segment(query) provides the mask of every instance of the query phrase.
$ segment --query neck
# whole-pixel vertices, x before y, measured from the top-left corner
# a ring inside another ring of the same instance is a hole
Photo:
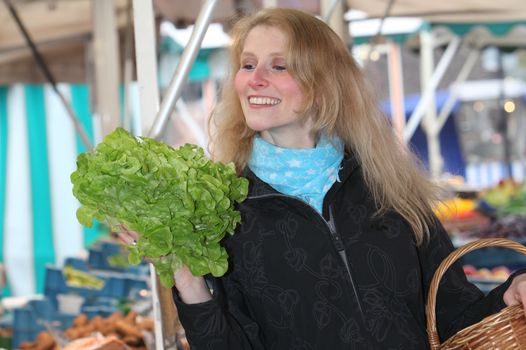
[[[282,148],[299,149],[303,149],[314,148],[316,145],[316,137],[314,133],[309,133],[303,134],[299,133],[291,138],[289,134],[287,137],[283,137],[279,134],[271,133],[267,131],[262,131],[260,134],[262,139],[269,143]]]

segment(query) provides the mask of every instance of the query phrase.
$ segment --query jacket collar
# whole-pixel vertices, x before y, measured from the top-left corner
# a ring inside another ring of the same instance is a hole
[[[270,194],[274,194],[278,193],[275,189],[257,177],[247,166],[243,171],[241,175],[249,180],[249,187],[248,198],[253,197]],[[338,175],[340,181],[335,183],[327,195],[335,193],[342,183],[344,183],[347,179],[352,173],[360,168],[358,161],[353,153],[346,153],[343,161],[342,161],[340,170]]]

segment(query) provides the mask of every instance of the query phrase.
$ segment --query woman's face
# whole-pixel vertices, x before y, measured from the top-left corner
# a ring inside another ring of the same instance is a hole
[[[310,130],[310,122],[297,113],[302,109],[304,97],[299,85],[291,75],[289,71],[286,59],[287,39],[284,33],[275,27],[259,25],[250,30],[246,38],[240,60],[240,68],[235,77],[235,87],[238,94],[247,125],[252,129],[259,132],[266,141],[281,147],[292,148],[306,148],[314,146],[314,138]]]

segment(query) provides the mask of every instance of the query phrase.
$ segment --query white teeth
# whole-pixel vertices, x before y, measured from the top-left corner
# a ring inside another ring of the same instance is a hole
[[[250,97],[249,99],[249,103],[259,105],[275,105],[281,102],[279,99],[275,99],[266,97]]]

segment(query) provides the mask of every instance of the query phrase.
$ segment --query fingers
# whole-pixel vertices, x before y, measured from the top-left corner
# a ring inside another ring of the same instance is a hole
[[[174,278],[177,280],[183,280],[189,278],[191,275],[191,273],[189,269],[186,265],[182,265],[174,274]]]
[[[522,274],[514,278],[512,283],[508,289],[503,295],[503,299],[506,305],[510,306],[520,304],[526,306],[526,274]],[[525,309],[525,315],[526,313],[526,307]]]
[[[191,272],[185,264],[179,270],[175,272],[174,276],[175,282],[175,286],[179,293],[180,298],[184,303],[191,304],[200,303],[208,301],[212,299],[211,293],[203,277],[199,277],[193,276]]]
[[[128,245],[134,245],[136,244],[138,239],[139,239],[139,235],[137,232],[129,230],[126,226],[122,225],[119,225],[119,229],[120,229],[116,234],[122,242]]]
[[[137,243],[136,239],[132,238],[134,237],[130,235],[126,232],[119,232],[118,231],[117,236],[124,244],[129,245],[136,245]]]

